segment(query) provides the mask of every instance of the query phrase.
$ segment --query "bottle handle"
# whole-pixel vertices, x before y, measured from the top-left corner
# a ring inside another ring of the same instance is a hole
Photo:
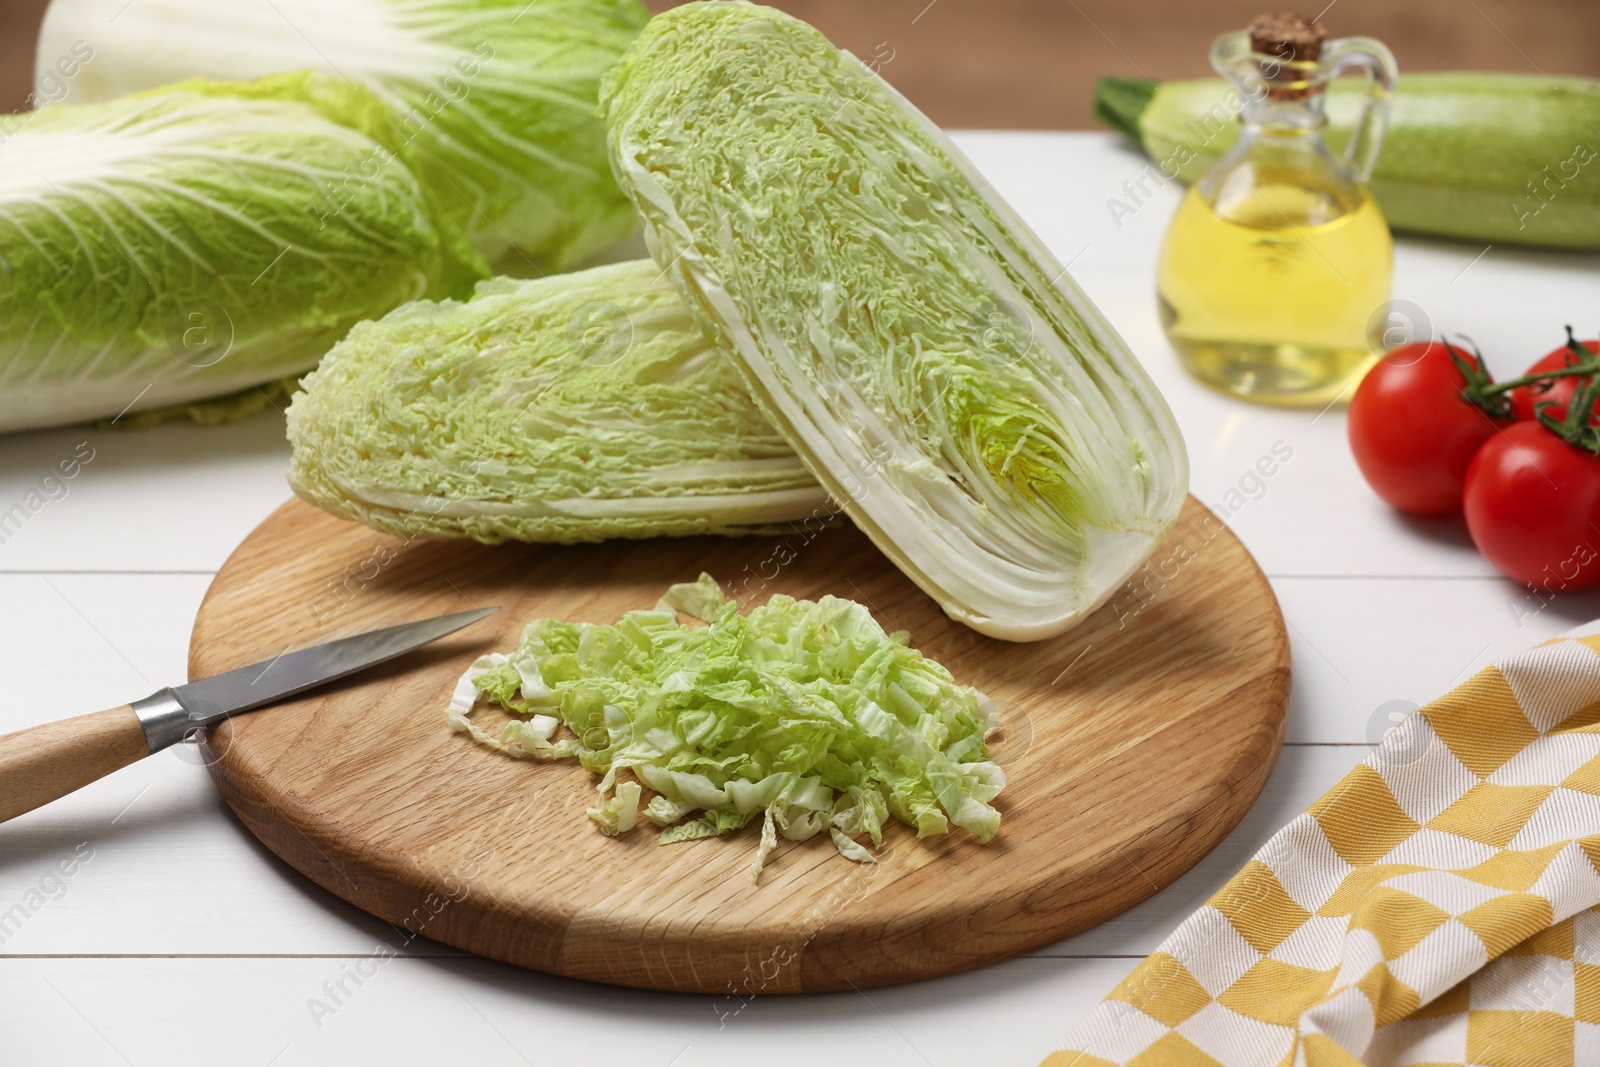
[[[1380,41],[1365,37],[1351,37],[1328,42],[1322,53],[1322,65],[1335,77],[1349,70],[1362,70],[1367,76],[1366,96],[1352,128],[1351,135],[1343,156],[1345,163],[1353,169],[1363,183],[1370,181],[1386,133],[1390,108],[1398,75],[1397,64],[1391,51]]]

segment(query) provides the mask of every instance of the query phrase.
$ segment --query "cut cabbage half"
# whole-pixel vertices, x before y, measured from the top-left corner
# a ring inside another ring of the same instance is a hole
[[[417,302],[353,329],[305,380],[289,411],[290,483],[302,498],[330,512],[400,536],[467,536],[483,541],[595,541],[601,538],[756,532],[789,521],[831,515],[826,494],[754,404],[733,366],[709,343],[655,263],[641,260],[533,281],[498,279],[482,283],[471,301]]]
[[[1187,465],[1180,434],[1161,396],[1126,346],[1054,258],[936,127],[855,58],[834,48],[815,29],[778,11],[741,2],[688,3],[657,16],[601,87],[614,172],[644,217],[650,249],[713,336],[735,358],[762,408],[858,525],[951,616],[993,637],[1030,641],[1062,632],[1102,602],[1151,554],[1185,500]]]

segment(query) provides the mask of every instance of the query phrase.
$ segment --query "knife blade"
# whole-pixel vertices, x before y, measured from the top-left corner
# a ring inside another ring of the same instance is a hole
[[[240,712],[256,709],[386,662],[480,621],[499,608],[489,607],[388,627],[282,653],[273,658],[161,691],[122,707],[0,736],[0,823],[63,796],[125,765],[181,742],[194,731]]]
[[[180,686],[164,689],[131,705],[143,724],[151,754],[181,741],[192,731],[239,712],[251,710],[342,678],[412,651],[483,619],[498,608],[484,608],[407,623],[318,644]]]

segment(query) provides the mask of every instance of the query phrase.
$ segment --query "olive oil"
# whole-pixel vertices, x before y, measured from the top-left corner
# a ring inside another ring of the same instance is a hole
[[[1245,31],[1218,37],[1211,55],[1214,68],[1234,80],[1241,128],[1238,142],[1188,190],[1167,232],[1158,267],[1157,296],[1162,325],[1185,367],[1206,385],[1268,403],[1322,405],[1340,397],[1377,356],[1391,290],[1393,246],[1387,223],[1366,185],[1381,146],[1396,73],[1392,54],[1379,42],[1361,37],[1327,41],[1321,23],[1293,15],[1263,15]],[[1342,157],[1334,157],[1325,145],[1324,93],[1333,77],[1347,70],[1363,70],[1369,82],[1366,98]]]
[[[1319,189],[1316,179],[1290,173],[1224,183],[1214,204],[1197,185],[1188,191],[1171,224],[1158,269],[1158,299],[1162,324],[1185,366],[1201,380],[1225,390],[1265,401],[1310,404],[1329,402],[1372,361],[1378,351],[1392,277],[1392,238],[1377,204],[1365,190]]]

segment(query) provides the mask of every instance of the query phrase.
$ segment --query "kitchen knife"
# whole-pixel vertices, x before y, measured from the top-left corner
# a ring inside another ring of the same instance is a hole
[[[35,727],[0,737],[0,821],[8,820],[76,790],[120,768],[180,742],[195,731],[236,713],[259,708],[400,656],[483,619],[499,608],[488,607],[390,627],[323,643],[180,686],[164,689],[129,705]]]

